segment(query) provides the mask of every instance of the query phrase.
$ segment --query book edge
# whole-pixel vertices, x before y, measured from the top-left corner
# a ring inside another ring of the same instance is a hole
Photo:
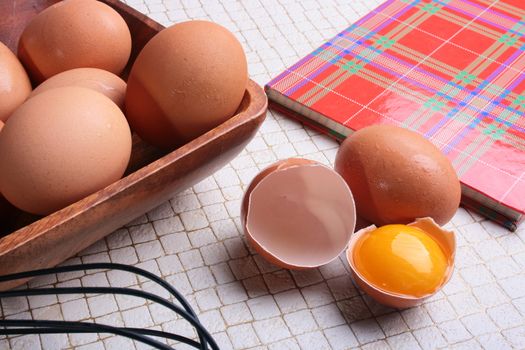
[[[283,94],[269,85],[265,85],[265,89],[273,109],[277,106],[281,107],[276,109],[324,133],[328,133],[330,137],[340,141],[353,132],[353,130],[341,124],[334,121],[330,118],[311,108],[307,107]],[[466,185],[461,182],[462,194],[462,204],[470,209],[499,223],[508,228],[512,231],[516,230],[516,224],[523,219],[524,212],[506,205],[485,194]]]

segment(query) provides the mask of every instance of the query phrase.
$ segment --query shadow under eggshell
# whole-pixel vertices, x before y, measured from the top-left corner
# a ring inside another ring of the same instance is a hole
[[[292,159],[279,162],[264,170],[254,180],[244,197],[242,214],[245,231],[248,239],[258,252],[271,262],[282,267],[294,269],[301,269],[321,266],[333,260],[344,250],[355,227],[355,209],[351,193],[343,179],[331,169],[316,162]]]

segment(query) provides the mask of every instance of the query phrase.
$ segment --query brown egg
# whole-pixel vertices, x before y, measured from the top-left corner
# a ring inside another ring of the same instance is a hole
[[[118,76],[110,72],[96,68],[78,68],[66,71],[53,76],[45,81],[33,90],[30,97],[34,96],[48,90],[59,87],[73,86],[84,87],[100,92],[109,98],[123,110],[124,104],[124,100],[126,87],[126,83]]]
[[[4,198],[1,192],[0,193],[0,212],[3,212],[2,207],[2,206],[1,202],[4,201]],[[4,124],[1,120],[0,122],[0,132],[1,132],[4,126]]]
[[[355,198],[358,215],[378,225],[408,223],[422,217],[432,217],[438,224],[443,225],[453,217],[459,205],[461,194],[460,182],[448,158],[436,147],[422,136],[410,130],[388,125],[376,125],[361,129],[350,136],[342,143],[335,160],[335,168],[343,177],[350,187]]]
[[[95,91],[79,87],[62,87],[43,92],[25,102],[12,116],[1,133],[0,143],[0,189],[7,200],[20,209],[31,213],[44,215],[60,209],[83,198],[105,187],[119,179],[126,169],[131,153],[131,133],[123,113],[109,98]]]
[[[208,131],[230,118],[236,111],[243,97],[248,79],[246,58],[241,45],[234,35],[220,25],[205,21],[191,21],[174,25],[163,30],[148,42],[135,61],[129,77],[126,95],[126,115],[132,128],[144,140],[158,147],[169,149],[187,142]]]
[[[355,227],[355,208],[351,192],[343,179],[332,169],[313,161],[295,158],[280,161],[266,168],[252,180],[244,196],[241,209],[241,218],[246,236],[251,245],[268,261],[282,267],[292,269],[302,269],[316,267],[328,263],[339,256],[344,250]]]
[[[129,29],[123,18],[111,7],[101,2],[94,0],[65,0],[49,7],[40,13],[28,24],[20,38],[18,50],[18,55],[33,80],[38,83],[58,73],[75,68],[86,67],[100,68],[119,75],[127,63],[131,50],[131,37]]]
[[[6,121],[15,109],[25,101],[31,92],[31,84],[26,72],[18,59],[10,49],[1,42],[0,43],[0,121]]]
[[[4,204],[5,200],[1,192],[0,193],[0,218],[2,218],[2,215],[5,211],[5,206]],[[1,132],[4,126],[4,124],[1,120],[0,122],[0,132]]]

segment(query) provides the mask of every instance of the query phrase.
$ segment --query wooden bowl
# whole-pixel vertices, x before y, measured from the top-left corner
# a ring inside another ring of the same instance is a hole
[[[61,210],[42,218],[23,213],[4,203],[0,203],[0,214],[4,213],[5,218],[0,218],[0,232],[4,235],[0,240],[0,275],[40,268],[52,267],[72,256],[132,220],[171,198],[178,192],[188,188],[210,175],[233,159],[253,137],[266,117],[267,97],[261,87],[250,81],[237,114],[224,123],[185,145],[167,154],[160,152],[134,135],[132,157],[125,177],[109,186]],[[0,40],[16,52],[18,40],[23,30],[32,17],[59,0],[1,0],[0,13],[4,14],[0,24]],[[164,27],[117,0],[102,0],[120,13],[126,21],[132,34],[133,46],[130,61],[122,76],[126,78],[132,64],[143,46]],[[0,284],[0,289],[9,289],[25,281],[16,281],[16,283]]]

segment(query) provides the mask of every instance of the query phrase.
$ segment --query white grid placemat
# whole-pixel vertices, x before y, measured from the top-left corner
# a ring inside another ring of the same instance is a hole
[[[333,165],[337,143],[270,110],[259,133],[238,158],[212,176],[90,247],[67,263],[112,262],[135,265],[162,276],[184,294],[223,349],[315,350],[320,349],[433,349],[437,348],[486,349],[525,348],[525,226],[512,233],[461,208],[447,228],[456,230],[458,244],[456,269],[453,278],[444,289],[421,306],[399,312],[379,306],[352,285],[346,262],[341,258],[322,268],[300,272],[282,270],[268,264],[248,246],[240,228],[239,207],[244,188],[259,170],[278,159],[299,156]],[[326,0],[322,1],[276,0],[233,0],[223,1],[201,0],[127,0],[126,2],[164,25],[191,19],[210,19],[229,28],[243,44],[248,58],[251,77],[261,85],[378,5],[380,0]],[[132,297],[94,296],[52,296],[1,300],[1,311],[5,317],[77,320],[88,320],[123,326],[152,328],[196,336],[188,324],[162,308]],[[42,335],[0,338],[0,349],[145,349],[142,345],[114,335]],[[86,286],[105,285],[140,288],[167,296],[151,284],[124,273],[114,272],[97,272],[89,274],[67,273],[31,281],[30,286]]]

